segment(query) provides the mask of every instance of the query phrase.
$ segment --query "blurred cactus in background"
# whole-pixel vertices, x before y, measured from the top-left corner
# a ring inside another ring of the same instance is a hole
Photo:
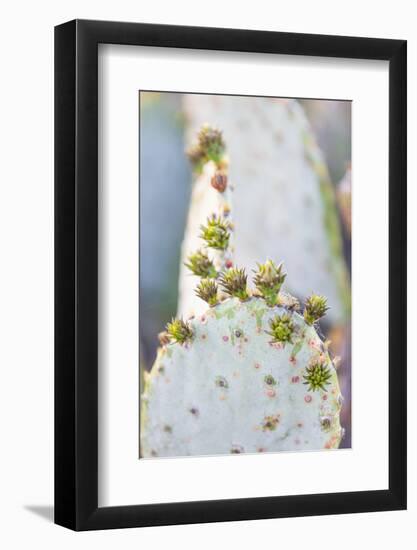
[[[294,296],[303,297],[313,290],[327,296],[332,305],[328,315],[329,322],[343,324],[350,314],[350,282],[343,251],[342,232],[337,210],[335,192],[331,183],[323,156],[318,148],[312,129],[299,103],[295,100],[191,94],[183,96],[186,124],[187,141],[191,146],[201,126],[208,121],[214,127],[221,128],[231,162],[226,162],[230,182],[227,198],[215,192],[210,184],[215,168],[206,164],[193,184],[189,213],[182,251],[183,260],[193,251],[195,229],[220,206],[211,197],[216,196],[216,201],[226,201],[235,223],[233,261],[251,271],[256,267],[256,258],[269,256],[281,258],[292,275],[288,289]],[[178,314],[191,314],[199,306],[189,289],[195,284],[182,266],[180,273]]]
[[[351,244],[352,222],[352,189],[351,191],[352,179],[351,168],[349,164],[345,174],[337,186],[337,200],[341,217],[343,223],[344,245],[345,254],[349,268],[351,264]]]
[[[346,170],[347,165],[351,162],[351,101],[300,99],[299,102],[306,114],[328,168],[331,180],[336,183],[341,180]]]

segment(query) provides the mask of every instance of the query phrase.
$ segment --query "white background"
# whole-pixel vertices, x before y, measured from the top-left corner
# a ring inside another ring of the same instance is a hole
[[[99,503],[104,506],[312,493],[386,489],[388,485],[387,389],[388,385],[388,249],[387,245],[388,227],[388,76],[387,62],[329,59],[216,52],[216,57],[206,52],[106,45],[100,48],[99,61],[100,156],[99,261],[99,321]],[[306,452],[259,455],[173,458],[169,460],[138,460],[138,276],[138,89],[171,89],[174,81],[177,90],[272,95],[278,91],[284,96],[347,98],[352,100],[353,229],[352,248],[352,341],[353,449],[334,452]],[[369,311],[373,312],[372,329],[379,339],[378,347],[368,345]],[[369,224],[369,206],[375,204],[375,188],[378,192],[378,208],[374,209]]]
[[[335,4],[329,1],[286,3],[282,5],[267,1],[230,3],[214,0],[204,5],[178,0],[172,2],[155,0],[151,3],[74,0],[61,2],[13,2],[3,9],[1,38],[2,72],[0,123],[2,160],[0,164],[0,209],[2,268],[0,272],[1,366],[0,404],[1,424],[0,512],[1,522],[0,540],[4,548],[89,548],[93,545],[102,548],[163,548],[222,548],[232,544],[246,549],[264,545],[319,548],[331,543],[343,548],[362,547],[368,543],[383,549],[402,545],[409,549],[415,546],[417,511],[416,488],[416,412],[415,389],[417,385],[415,346],[409,348],[409,511],[403,512],[276,520],[210,525],[186,526],[76,534],[53,525],[44,518],[51,515],[53,458],[53,216],[53,25],[75,17],[274,30],[387,37],[408,39],[409,151],[414,152],[417,147],[415,96],[416,92],[417,39],[413,3],[404,1]],[[410,153],[409,163],[409,279],[417,280],[416,245],[416,157]],[[411,344],[416,335],[416,288],[414,284],[409,290],[409,331]]]

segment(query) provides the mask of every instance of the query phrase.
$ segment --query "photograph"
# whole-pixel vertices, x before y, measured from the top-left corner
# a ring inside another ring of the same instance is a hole
[[[352,448],[351,282],[352,102],[345,100],[189,93],[182,91],[139,90],[139,358],[139,459],[288,452],[325,451]]]

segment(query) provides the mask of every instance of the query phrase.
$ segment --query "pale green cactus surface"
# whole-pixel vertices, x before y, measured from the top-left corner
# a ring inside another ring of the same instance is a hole
[[[314,326],[309,325],[299,313],[280,306],[269,307],[262,297],[252,297],[245,301],[232,297],[209,309],[201,316],[188,321],[193,335],[183,343],[173,342],[161,347],[152,370],[146,377],[142,399],[141,424],[141,457],[158,457],[330,449],[338,447],[343,434],[339,419],[342,400],[335,368],[327,350],[327,344],[322,342]],[[270,325],[275,316],[290,315],[293,326],[292,342],[275,342],[270,332]],[[313,366],[328,373],[318,385],[308,378]]]

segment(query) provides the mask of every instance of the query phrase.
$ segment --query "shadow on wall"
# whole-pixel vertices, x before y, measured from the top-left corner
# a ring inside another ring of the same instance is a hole
[[[51,505],[26,505],[25,504],[24,509],[38,516],[51,523],[55,522],[54,521],[54,507]]]

